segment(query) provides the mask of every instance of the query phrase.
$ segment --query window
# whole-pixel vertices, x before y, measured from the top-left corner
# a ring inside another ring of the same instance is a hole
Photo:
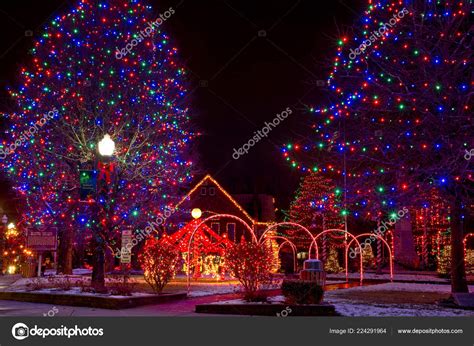
[[[206,195],[207,193],[207,188],[205,187],[201,187],[200,194],[202,195]]]
[[[216,233],[220,235],[220,223],[216,222],[212,222],[211,225],[211,229]]]
[[[308,258],[308,253],[306,252],[301,252],[297,253],[297,258],[300,259],[304,259]]]
[[[210,196],[214,196],[215,194],[215,187],[209,187],[209,194]]]
[[[227,229],[228,239],[234,241],[235,243],[235,235],[236,223],[227,223],[226,228],[227,226]]]

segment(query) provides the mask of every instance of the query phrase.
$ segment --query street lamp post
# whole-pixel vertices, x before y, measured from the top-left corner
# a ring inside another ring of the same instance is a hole
[[[109,185],[111,182],[111,176],[113,169],[111,161],[115,150],[115,144],[111,137],[107,134],[105,134],[102,140],[98,144],[98,152],[99,156],[98,165],[97,190],[97,196],[96,200],[98,213],[98,228],[95,237],[96,246],[95,257],[95,261],[92,276],[92,285],[99,289],[103,289],[105,284],[105,239],[108,225],[107,210],[107,204],[109,201]],[[102,213],[104,214],[102,218]]]
[[[5,215],[4,214],[1,220],[3,225],[2,232],[0,236],[0,275],[3,275],[3,268],[4,264],[3,262],[5,247],[5,241],[7,229],[8,217]]]

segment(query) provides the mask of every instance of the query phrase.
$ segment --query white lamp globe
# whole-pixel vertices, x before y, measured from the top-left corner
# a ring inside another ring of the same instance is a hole
[[[191,214],[194,219],[197,219],[201,217],[202,213],[201,209],[197,208],[193,208],[195,209],[192,209]]]
[[[115,148],[115,144],[114,142],[108,134],[105,134],[103,139],[98,143],[98,148],[100,155],[105,156],[112,156],[114,152]]]

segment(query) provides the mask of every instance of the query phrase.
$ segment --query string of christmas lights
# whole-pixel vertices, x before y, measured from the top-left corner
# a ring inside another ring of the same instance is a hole
[[[310,136],[303,141],[285,144],[281,149],[283,157],[292,168],[305,172],[322,172],[340,176],[348,181],[345,191],[352,215],[370,216],[383,209],[389,212],[401,203],[400,196],[411,197],[428,188],[451,189],[456,185],[472,194],[472,164],[463,158],[465,151],[473,146],[472,100],[469,96],[474,84],[469,78],[474,56],[469,44],[472,40],[471,22],[472,10],[466,1],[370,1],[367,9],[358,24],[348,30],[337,42],[336,54],[327,82],[332,103],[323,107],[308,107],[308,111],[314,115]],[[359,55],[353,52],[363,44],[367,45]],[[383,35],[373,35],[383,27]]]
[[[160,30],[156,30],[123,59],[115,59],[116,49],[137,36],[155,16],[152,8],[138,0],[80,0],[66,13],[58,15],[45,27],[41,36],[37,38],[31,51],[31,61],[22,68],[17,85],[8,90],[16,103],[16,110],[4,115],[10,126],[0,144],[4,150],[14,143],[47,112],[54,108],[58,110],[57,114],[39,129],[37,133],[0,162],[1,168],[6,171],[13,187],[23,202],[21,206],[26,225],[56,225],[63,229],[107,227],[110,232],[129,226],[138,230],[156,215],[177,202],[176,197],[178,188],[192,180],[193,160],[189,153],[189,145],[198,134],[191,129],[189,110],[185,105],[186,89],[186,72],[180,63],[177,50],[168,36]],[[116,145],[114,156],[114,178],[110,185],[109,200],[79,202],[79,170],[84,169],[96,169],[97,143],[105,134],[110,134]],[[97,218],[96,203],[108,206],[105,214]]]

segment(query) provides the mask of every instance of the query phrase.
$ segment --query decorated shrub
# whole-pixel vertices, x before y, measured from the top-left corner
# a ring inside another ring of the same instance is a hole
[[[343,271],[345,269],[340,266],[338,256],[337,250],[335,248],[331,247],[329,250],[329,255],[326,261],[324,266],[324,270],[328,273],[339,273]]]
[[[324,292],[323,288],[319,285],[312,281],[296,280],[284,280],[281,287],[282,293],[285,297],[288,304],[320,304],[323,298]]]
[[[139,258],[141,264],[144,271],[144,279],[152,288],[157,293],[161,293],[166,284],[175,276],[179,259],[179,253],[175,247],[169,244],[153,238],[147,240],[142,253]]]
[[[272,279],[273,257],[271,251],[268,246],[256,244],[256,243],[244,241],[234,245],[228,249],[226,256],[226,263],[231,275],[238,279],[243,286],[246,300],[251,301],[261,300],[262,296],[259,291],[263,285],[270,283]]]
[[[449,277],[451,272],[451,245],[446,245],[441,251],[438,257],[438,263],[437,272],[440,277]],[[467,248],[465,258],[465,268],[466,274],[474,274],[474,250],[468,249]]]

